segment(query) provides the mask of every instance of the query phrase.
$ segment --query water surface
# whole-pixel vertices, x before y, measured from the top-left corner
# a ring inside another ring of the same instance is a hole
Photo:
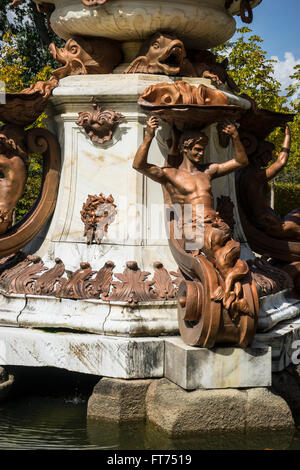
[[[31,449],[77,450],[139,450],[143,449],[156,450],[212,450],[287,449],[300,450],[300,433],[297,429],[294,435],[276,432],[258,433],[251,435],[220,433],[207,435],[195,438],[172,440],[154,426],[150,424],[118,425],[87,419],[86,415],[87,401],[81,397],[70,398],[31,396],[17,397],[5,403],[0,404],[0,449],[21,450]]]

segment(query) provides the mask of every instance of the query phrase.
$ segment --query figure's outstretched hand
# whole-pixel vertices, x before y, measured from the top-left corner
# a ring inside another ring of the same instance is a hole
[[[148,119],[147,123],[146,132],[150,137],[154,137],[155,136],[155,132],[159,125],[159,121],[157,117],[153,116],[152,116]]]
[[[223,125],[222,132],[234,138],[238,137],[238,133],[236,125],[233,122],[229,121],[225,121]]]
[[[290,125],[286,124],[284,132],[285,132],[285,136],[291,136],[291,132],[290,131],[289,126]]]

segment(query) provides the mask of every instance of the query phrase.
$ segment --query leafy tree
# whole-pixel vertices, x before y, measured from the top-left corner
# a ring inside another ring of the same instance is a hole
[[[53,68],[57,68],[58,64],[53,58],[49,51],[49,44],[54,41],[58,45],[62,45],[64,41],[59,38],[53,32],[48,29],[46,15],[38,12],[35,4],[30,0],[28,0],[19,6],[15,8],[10,7],[11,0],[0,0],[0,40],[1,42],[8,32],[13,36],[19,57],[22,57],[22,78],[26,87],[38,73],[47,65]],[[6,63],[12,65],[14,58],[11,56],[6,59]],[[3,54],[0,41],[0,56]]]
[[[9,32],[3,35],[2,50],[2,55],[0,59],[0,80],[5,83],[7,92],[18,92],[25,88],[24,75],[24,71],[25,67],[23,58],[19,53],[15,37]],[[28,170],[28,177],[24,193],[17,205],[15,213],[15,221],[17,221],[26,214],[34,203],[38,196],[41,188],[42,172],[42,156],[37,154],[30,154],[30,162]],[[34,83],[40,80],[47,80],[51,75],[51,67],[47,65],[35,76],[32,76],[29,84]],[[44,127],[46,115],[43,112],[31,127]]]
[[[229,62],[229,73],[240,88],[242,93],[245,93],[256,101],[257,105],[262,108],[277,112],[298,113],[290,126],[293,140],[288,164],[278,179],[283,181],[292,182],[300,182],[300,120],[299,115],[300,107],[299,100],[290,101],[300,87],[300,67],[296,65],[295,74],[291,77],[294,81],[293,85],[286,90],[285,94],[281,94],[281,84],[274,77],[274,65],[277,61],[272,59],[267,59],[266,52],[262,48],[263,39],[257,35],[251,35],[252,31],[248,27],[244,27],[237,30],[240,34],[235,42],[228,42],[212,50],[217,53],[220,61],[227,57]],[[283,135],[280,129],[276,129],[267,139],[275,144],[274,158],[281,149]]]

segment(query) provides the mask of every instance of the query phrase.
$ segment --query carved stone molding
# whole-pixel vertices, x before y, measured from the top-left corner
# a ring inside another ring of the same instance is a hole
[[[54,267],[47,269],[40,257],[32,255],[26,256],[22,251],[16,254],[0,259],[0,288],[10,294],[14,293],[21,294],[52,296],[60,298],[67,298],[76,300],[83,299],[100,299],[104,301],[120,301],[130,303],[170,300],[176,298],[179,283],[183,279],[180,273],[168,272],[161,262],[154,262],[154,274],[152,279],[148,280],[151,273],[142,271],[134,260],[126,263],[126,267],[123,273],[114,273],[115,263],[108,260],[100,270],[94,271],[88,262],[81,262],[78,270],[74,272],[66,271],[64,263],[61,259],[56,258]]]
[[[112,139],[112,137],[117,125],[123,121],[124,117],[123,115],[112,110],[107,110],[101,111],[101,106],[93,99],[93,111],[84,111],[79,113],[79,118],[76,124],[82,127],[87,135],[90,137],[91,141],[101,144],[108,141]]]
[[[96,244],[101,244],[104,234],[108,232],[108,227],[115,219],[117,213],[116,206],[114,203],[114,199],[111,195],[106,198],[102,193],[99,196],[95,195],[89,195],[87,201],[83,205],[81,212],[80,212],[82,221],[85,227],[84,234],[87,238],[87,243],[91,244],[94,240]]]

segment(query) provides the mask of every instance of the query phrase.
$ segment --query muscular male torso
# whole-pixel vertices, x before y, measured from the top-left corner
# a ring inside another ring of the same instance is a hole
[[[188,204],[195,206],[202,204],[204,205],[204,213],[212,212],[214,203],[212,192],[211,181],[212,177],[210,169],[212,165],[202,165],[201,170],[191,173],[186,170],[166,167],[162,169],[166,177],[166,181],[164,185],[171,198],[172,203],[181,205]]]

